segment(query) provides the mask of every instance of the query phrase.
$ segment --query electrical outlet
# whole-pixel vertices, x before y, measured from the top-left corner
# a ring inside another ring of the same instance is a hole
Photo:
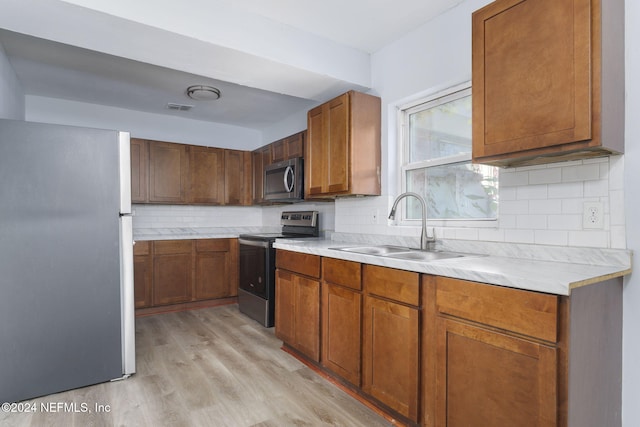
[[[583,207],[583,229],[602,229],[604,225],[604,211],[602,202],[584,202]]]

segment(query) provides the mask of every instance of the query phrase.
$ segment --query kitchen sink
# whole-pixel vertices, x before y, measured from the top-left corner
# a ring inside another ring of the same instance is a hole
[[[463,257],[468,255],[459,253],[442,251],[443,252],[431,251],[419,251],[414,251],[397,253],[386,255],[389,258],[423,261],[431,261],[452,258]]]
[[[410,248],[394,246],[384,245],[378,246],[360,246],[352,247],[334,248],[330,248],[330,249],[343,251],[348,252],[352,252],[364,254],[375,255],[381,255],[383,256],[410,251],[412,250]]]
[[[418,261],[433,261],[452,258],[459,258],[469,256],[478,256],[474,254],[467,254],[455,252],[441,251],[424,251],[405,247],[385,245],[370,245],[368,246],[338,247],[328,249],[362,254],[380,256],[390,258]]]

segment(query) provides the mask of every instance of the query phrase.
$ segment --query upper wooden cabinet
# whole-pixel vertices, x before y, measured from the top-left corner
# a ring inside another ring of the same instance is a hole
[[[194,146],[190,146],[189,155],[189,180],[188,203],[201,204],[219,205],[224,203],[225,177],[225,169],[224,150],[219,148]]]
[[[189,165],[188,146],[182,144],[154,141],[149,141],[149,201],[163,203],[185,203],[187,199],[188,182],[188,169]]]
[[[293,158],[304,156],[304,144],[306,136],[306,131],[302,131],[274,142],[270,144],[272,157],[271,159],[271,163],[287,160]]]
[[[350,91],[309,111],[308,116],[308,136],[305,149],[305,197],[330,197],[354,195],[380,195],[380,140],[381,112],[380,98],[354,91]]]
[[[224,160],[225,164],[224,169],[224,204],[229,205],[251,205],[251,190],[252,186],[251,165],[251,152],[245,151],[224,149]]]
[[[134,203],[197,204],[214,205],[251,205],[252,194],[251,165],[251,152],[165,142],[131,138],[131,198]],[[270,154],[266,158],[270,159]]]
[[[624,144],[624,27],[623,0],[611,0],[604,9],[600,0],[497,0],[474,13],[472,18],[473,88],[473,162],[507,166],[546,163],[563,160],[584,158],[623,152]]]
[[[265,167],[271,164],[271,146],[267,145],[252,152],[252,162],[253,184],[253,204],[260,204],[265,202],[264,195],[264,173]]]

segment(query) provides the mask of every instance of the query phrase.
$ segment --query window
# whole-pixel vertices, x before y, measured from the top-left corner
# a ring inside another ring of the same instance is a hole
[[[427,217],[431,220],[497,220],[498,200],[498,168],[471,163],[471,88],[467,86],[425,98],[400,108],[400,116],[402,152],[401,159],[402,191],[415,192],[423,196],[427,204]],[[403,219],[412,220],[421,218],[421,205],[415,198],[407,198]]]

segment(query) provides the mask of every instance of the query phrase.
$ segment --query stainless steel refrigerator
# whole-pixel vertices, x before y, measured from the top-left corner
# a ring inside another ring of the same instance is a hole
[[[134,304],[133,299],[133,247],[130,192],[130,154],[129,133],[7,120],[0,120],[0,402],[13,402],[125,377],[135,372]]]

